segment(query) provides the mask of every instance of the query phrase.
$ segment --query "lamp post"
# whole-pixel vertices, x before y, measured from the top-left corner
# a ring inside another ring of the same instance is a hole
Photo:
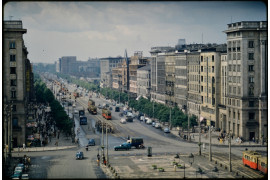
[[[210,119],[209,132],[209,161],[212,161],[212,156],[211,143],[211,117],[210,115]]]
[[[229,140],[228,138],[229,144],[229,172],[232,172],[232,168],[231,159],[231,131],[229,131]]]

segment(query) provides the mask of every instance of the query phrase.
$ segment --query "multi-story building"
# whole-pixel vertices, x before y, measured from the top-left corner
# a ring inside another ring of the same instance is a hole
[[[146,98],[150,98],[151,82],[151,68],[150,64],[148,65],[147,65],[138,69],[137,70],[137,94],[138,98],[140,96]]]
[[[33,75],[31,66],[30,62],[27,58],[28,51],[24,44],[23,35],[28,31],[24,28],[23,30],[22,21],[4,21],[3,36],[3,46],[3,85],[4,113],[5,120],[3,126],[5,140],[5,145],[12,141],[13,142],[8,148],[19,146],[26,144],[26,123],[28,111],[28,105],[34,98],[32,94],[33,92]],[[12,105],[12,109],[6,109],[8,104]]]
[[[123,62],[123,58],[121,57],[112,58],[114,57],[109,57],[107,58],[101,58],[100,61],[100,69],[101,77],[100,86],[103,87],[107,87],[112,88],[112,68],[114,68],[118,67],[118,63],[122,63]],[[105,83],[107,82],[111,82],[109,84]],[[108,75],[109,73],[110,75],[110,76]]]
[[[188,76],[187,74],[188,82],[188,87],[187,92],[188,90],[187,100],[187,104],[188,112],[186,113],[195,115],[198,117],[199,117],[201,101],[200,88],[200,52],[192,52],[187,54],[188,72],[187,70]]]
[[[187,103],[187,53],[183,52],[179,52],[181,53],[176,53],[175,62],[175,101],[178,107],[183,110],[186,111]]]
[[[69,74],[71,72],[75,71],[75,67],[74,67],[73,63],[76,63],[76,56],[64,56],[60,58],[59,57],[60,67],[60,72],[64,74]]]
[[[132,96],[136,97],[137,91],[137,69],[142,67],[146,65],[148,63],[148,59],[143,57],[143,55],[142,51],[136,51],[132,57],[130,58],[129,71],[129,94]]]
[[[226,131],[227,119],[227,114],[226,105],[227,99],[226,101],[227,85],[227,53],[221,53],[221,62],[220,79],[220,98],[218,106],[219,127],[221,130],[222,131]],[[235,136],[239,137],[239,134],[235,134]]]
[[[268,55],[267,50],[267,42],[268,38],[267,33],[267,22],[263,21],[243,21],[234,23],[228,24],[228,29],[224,31],[227,35],[227,67],[228,65],[227,76],[228,80],[227,85],[227,112],[226,131],[232,131],[232,133],[237,134],[245,140],[250,140],[254,138],[262,141],[263,137],[267,137],[267,59]]]
[[[175,89],[175,61],[176,57],[175,53],[168,53],[165,57],[165,84],[166,88],[165,97],[165,104],[167,104],[169,106],[174,106],[175,104],[175,93],[174,95]]]
[[[219,89],[220,87],[220,59],[221,57],[220,52],[216,52],[216,49],[206,49],[201,52],[200,57],[200,82],[201,106],[201,115],[206,121],[207,125],[210,125],[215,127],[219,127],[219,123],[217,115],[218,113],[217,108],[219,103],[220,93]]]

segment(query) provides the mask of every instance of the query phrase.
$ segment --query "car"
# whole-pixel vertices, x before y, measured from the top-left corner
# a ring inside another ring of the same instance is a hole
[[[115,102],[111,105],[116,106],[116,103]]]
[[[112,110],[112,107],[109,107],[109,110]]]
[[[79,114],[78,110],[74,110],[74,114]]]
[[[117,151],[123,149],[123,150],[127,150],[131,149],[131,144],[130,143],[126,143],[126,142],[118,146],[114,146],[114,150]]]
[[[101,109],[102,109],[102,107],[99,103],[98,108]]]
[[[23,163],[17,164],[16,168],[17,167],[22,167],[23,171],[27,170],[26,169],[25,165]]]
[[[146,124],[150,125],[150,123],[151,125],[153,121],[149,118],[145,118],[147,119]]]
[[[145,121],[145,117],[144,116],[140,116],[140,121]]]
[[[29,179],[29,175],[27,174],[22,174],[21,179]]]
[[[160,127],[161,129],[161,124],[160,123],[156,123],[155,126],[155,128],[159,129]]]
[[[121,118],[120,123],[125,124],[126,124],[126,119],[125,118]]]
[[[170,129],[167,127],[164,128],[164,133],[170,133]]]
[[[95,146],[95,140],[94,139],[90,139],[88,143],[88,145],[93,146]]]
[[[22,175],[22,172],[20,171],[14,171],[14,174],[10,177],[13,179],[20,179]]]
[[[23,167],[17,167],[19,166],[15,167],[15,170],[13,171],[19,171],[23,172],[24,171]]]
[[[83,152],[77,152],[76,155],[76,159],[83,159],[84,157]]]
[[[155,127],[156,123],[154,122],[152,122],[152,126]]]

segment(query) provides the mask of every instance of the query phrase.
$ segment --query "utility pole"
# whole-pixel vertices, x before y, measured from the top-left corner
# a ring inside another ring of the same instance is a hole
[[[200,105],[199,107],[199,154],[201,157],[201,127],[200,114]]]
[[[187,105],[187,109],[188,123],[188,141],[190,141],[190,131],[189,133],[190,125],[190,120],[188,111],[188,107]]]
[[[232,168],[231,159],[231,132],[229,132],[229,172],[232,172]]]
[[[108,135],[107,122],[106,124],[106,145],[107,149],[106,147],[107,153],[107,163],[109,163],[108,149]]]
[[[211,144],[211,117],[210,115],[210,119],[209,132],[209,161],[212,161],[212,157]]]

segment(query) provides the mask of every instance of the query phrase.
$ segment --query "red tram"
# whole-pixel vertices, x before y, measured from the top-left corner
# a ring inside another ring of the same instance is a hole
[[[267,157],[262,157],[261,154],[255,151],[244,151],[243,154],[243,158],[242,156],[243,163],[245,166],[249,166],[251,168],[255,170],[258,170],[266,174],[267,174]]]

